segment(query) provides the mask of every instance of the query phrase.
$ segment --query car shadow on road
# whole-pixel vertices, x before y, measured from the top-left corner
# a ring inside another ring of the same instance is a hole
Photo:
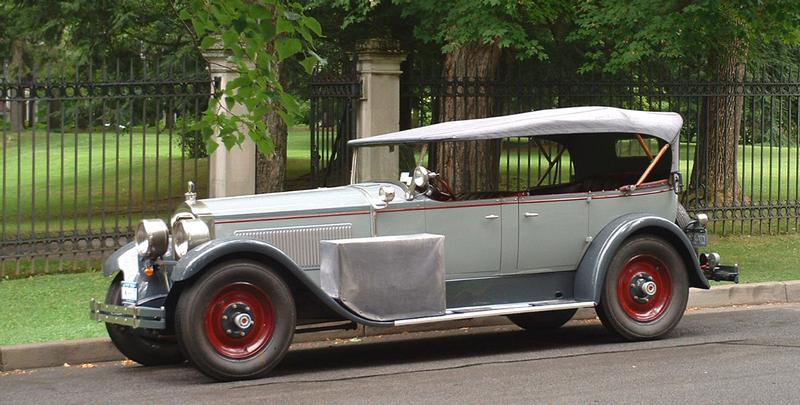
[[[359,343],[291,351],[272,375],[281,376],[338,369],[346,369],[441,361],[539,352],[555,349],[567,349],[577,347],[621,342],[621,340],[611,335],[601,326],[594,324],[569,326],[553,331],[534,333],[518,330],[502,330],[497,332],[463,333],[459,331],[450,332],[446,335],[438,335],[389,341],[378,341],[374,338]]]

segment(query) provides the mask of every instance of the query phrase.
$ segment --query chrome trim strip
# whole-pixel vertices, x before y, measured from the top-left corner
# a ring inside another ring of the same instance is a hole
[[[282,251],[302,268],[308,268],[319,267],[320,263],[319,248],[319,242],[323,240],[348,239],[352,237],[352,223],[347,223],[273,228],[240,230],[234,232],[234,236],[258,240],[269,243]]]
[[[580,302],[552,303],[546,304],[540,302],[519,303],[476,307],[469,307],[448,309],[445,315],[429,317],[406,319],[394,321],[394,326],[401,326],[475,318],[506,315],[571,309],[588,308],[592,308],[596,305],[592,302]]]

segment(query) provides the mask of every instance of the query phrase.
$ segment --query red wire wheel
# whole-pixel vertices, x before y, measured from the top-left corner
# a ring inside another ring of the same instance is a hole
[[[246,282],[236,282],[223,287],[210,302],[205,312],[204,319],[204,330],[210,344],[218,353],[228,358],[239,360],[247,359],[261,352],[267,345],[272,337],[275,330],[275,313],[271,299],[261,288]],[[238,316],[246,318],[250,327],[243,328],[236,324],[234,319]]]
[[[638,255],[626,262],[618,278],[617,285],[617,297],[623,312],[633,320],[644,323],[654,321],[663,315],[669,306],[672,299],[673,285],[669,270],[662,261],[652,255]]]

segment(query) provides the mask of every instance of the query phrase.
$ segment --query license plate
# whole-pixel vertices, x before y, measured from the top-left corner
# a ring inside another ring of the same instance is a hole
[[[136,303],[138,295],[137,283],[133,282],[122,282],[121,289],[121,297],[122,301],[131,302]]]
[[[690,234],[690,239],[694,248],[701,248],[706,247],[708,243],[707,240],[707,236],[706,232],[694,232]]]

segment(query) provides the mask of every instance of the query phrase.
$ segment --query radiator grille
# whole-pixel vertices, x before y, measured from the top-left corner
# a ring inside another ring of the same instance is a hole
[[[352,237],[352,224],[348,223],[336,224],[257,229],[234,231],[235,236],[259,240],[269,243],[281,250],[291,258],[302,268],[316,267],[320,266],[319,247],[319,242],[323,240],[348,239]]]

